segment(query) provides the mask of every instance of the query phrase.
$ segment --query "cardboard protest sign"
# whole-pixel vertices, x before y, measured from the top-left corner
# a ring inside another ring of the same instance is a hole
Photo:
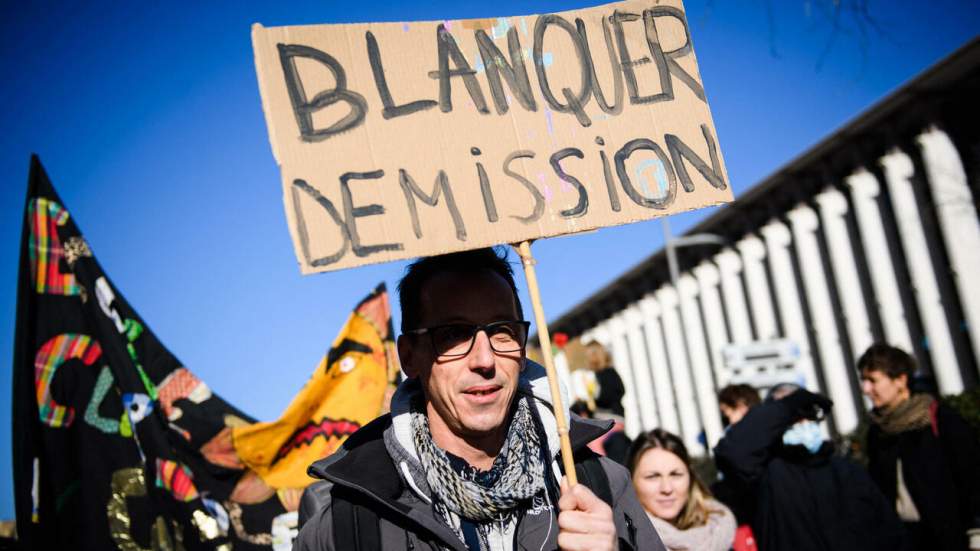
[[[629,1],[555,14],[477,20],[252,28],[258,78],[273,152],[281,169],[287,219],[302,272],[309,273],[570,233],[628,223],[733,200],[681,1]]]

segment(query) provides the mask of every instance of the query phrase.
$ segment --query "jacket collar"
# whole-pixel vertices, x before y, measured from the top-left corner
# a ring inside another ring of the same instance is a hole
[[[402,483],[394,465],[384,445],[383,434],[392,424],[391,416],[387,414],[377,418],[351,435],[338,450],[329,456],[314,463],[308,469],[308,474],[314,478],[323,479],[357,489],[363,489],[381,499],[395,501],[402,491]],[[573,453],[577,453],[593,440],[603,435],[611,429],[614,423],[610,420],[583,419],[577,416],[571,416],[569,436]]]
[[[445,544],[457,551],[466,551],[466,547],[450,529],[436,519],[431,510],[399,500],[402,493],[402,482],[385,447],[383,433],[392,425],[389,414],[376,419],[350,436],[334,454],[311,465],[307,472],[309,476],[326,480],[357,492],[380,505],[385,510],[377,512],[380,516],[387,512],[407,520],[439,538]]]

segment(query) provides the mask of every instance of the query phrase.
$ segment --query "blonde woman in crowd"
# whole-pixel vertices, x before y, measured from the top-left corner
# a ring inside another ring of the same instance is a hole
[[[736,528],[735,517],[726,506],[713,499],[710,493],[691,468],[691,461],[686,449],[680,438],[662,429],[656,429],[647,433],[639,435],[631,447],[628,462],[634,486],[640,501],[665,545],[670,551],[728,551],[732,546]]]

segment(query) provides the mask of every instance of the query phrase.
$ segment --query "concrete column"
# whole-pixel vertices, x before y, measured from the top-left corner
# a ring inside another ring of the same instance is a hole
[[[697,298],[699,292],[697,281],[690,275],[685,274],[680,277],[677,282],[681,315],[697,399],[709,449],[714,447],[723,434],[720,412],[718,406],[716,390],[712,376],[707,343],[702,326],[702,321]]]
[[[801,275],[811,314],[829,397],[834,401],[833,411],[839,433],[846,434],[852,432],[858,425],[855,397],[846,371],[851,368],[845,358],[836,324],[831,297],[816,235],[819,223],[816,213],[809,206],[801,205],[789,211],[788,216],[791,223],[794,241],[802,269]]]
[[[797,287],[792,260],[788,248],[791,237],[788,228],[780,221],[773,221],[763,227],[761,231],[767,247],[769,265],[772,272],[773,284],[778,306],[784,326],[786,337],[794,341],[799,348],[800,356],[795,369],[800,377],[799,384],[811,390],[819,390],[810,344],[801,305],[802,296]]]
[[[980,367],[980,293],[976,292],[972,278],[980,273],[980,225],[978,221],[976,204],[968,183],[966,174],[956,148],[946,133],[933,127],[918,137],[924,159],[929,184],[936,207],[941,228],[952,268],[957,291],[968,327],[968,332],[978,367]]]
[[[723,299],[732,341],[737,344],[746,344],[753,340],[749,316],[745,301],[745,296],[740,276],[742,265],[739,255],[729,248],[725,248],[714,257],[719,269]]]
[[[665,352],[662,329],[660,321],[661,311],[659,304],[652,296],[647,296],[640,301],[641,311],[644,318],[646,343],[649,354],[653,388],[655,393],[661,427],[675,434],[680,434],[680,425],[668,360]]]
[[[755,326],[758,340],[771,340],[779,337],[779,331],[765,270],[764,260],[766,255],[765,245],[756,235],[749,235],[736,244],[741,256],[752,315]]]
[[[845,318],[850,346],[856,360],[874,341],[852,247],[853,247],[845,219],[848,209],[846,198],[842,193],[832,187],[816,196],[820,211],[822,225],[830,256],[830,261]]]
[[[845,182],[849,187],[866,258],[868,259],[869,271],[879,313],[887,342],[908,352],[913,353],[913,346],[908,323],[899,291],[893,262],[887,242],[877,200],[880,190],[877,178],[865,169],[861,168],[846,178]]]
[[[625,431],[631,438],[640,433],[642,425],[636,398],[636,386],[633,375],[633,369],[631,365],[626,333],[626,324],[621,312],[609,319],[610,332],[612,337],[612,353],[614,367],[622,380],[625,388],[625,393],[623,400]]]
[[[690,369],[684,344],[683,329],[678,312],[678,294],[672,286],[666,284],[655,293],[657,300],[661,307],[662,320],[669,363],[681,421],[681,436],[689,452],[693,455],[702,455],[705,449],[697,439],[702,427],[698,414],[698,408],[690,373]]]
[[[714,372],[717,385],[723,388],[728,382],[727,371],[723,367],[722,349],[729,343],[719,291],[720,275],[718,269],[713,263],[705,261],[692,270],[697,280],[701,299],[701,303],[709,348],[709,354]]]
[[[639,412],[643,431],[647,431],[657,428],[660,424],[652,381],[643,328],[644,319],[639,306],[635,304],[627,308],[623,313],[627,328],[627,335],[629,346]]]
[[[952,339],[942,303],[934,267],[931,259],[911,181],[914,174],[914,167],[910,158],[902,151],[895,149],[881,159],[891,200],[914,290],[915,297],[929,343],[928,347],[940,391],[944,394],[955,394],[963,391],[963,383],[954,350]]]

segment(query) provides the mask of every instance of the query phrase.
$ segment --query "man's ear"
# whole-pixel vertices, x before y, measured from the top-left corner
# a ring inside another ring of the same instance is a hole
[[[397,342],[397,348],[402,369],[408,378],[413,378],[418,376],[418,370],[413,363],[413,343],[411,339],[405,335],[399,335]]]

